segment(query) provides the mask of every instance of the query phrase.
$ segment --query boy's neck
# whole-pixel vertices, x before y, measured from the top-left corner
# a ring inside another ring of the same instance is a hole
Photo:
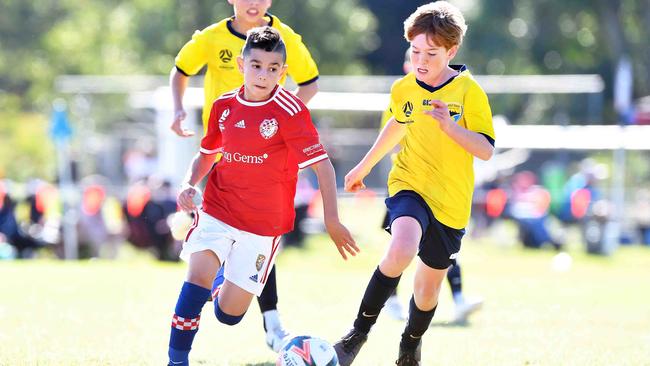
[[[445,83],[451,79],[459,74],[459,72],[449,66],[447,66],[440,74],[436,80],[434,80],[432,87],[437,87]]]
[[[258,20],[260,21],[251,23],[244,20],[235,16],[232,19],[231,25],[234,30],[240,33],[245,35],[250,29],[257,27],[269,25],[269,21],[266,20],[266,14]]]
[[[261,96],[254,96],[253,93],[249,92],[245,85],[244,87],[241,96],[245,101],[252,102],[262,102],[267,100],[271,98],[276,91],[278,87],[278,85],[276,85],[268,94]]]

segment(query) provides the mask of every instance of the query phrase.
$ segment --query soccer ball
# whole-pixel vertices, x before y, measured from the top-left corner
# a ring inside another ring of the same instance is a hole
[[[338,365],[338,359],[334,348],[326,341],[319,338],[304,335],[295,337],[288,341],[281,350],[275,366],[334,366]]]

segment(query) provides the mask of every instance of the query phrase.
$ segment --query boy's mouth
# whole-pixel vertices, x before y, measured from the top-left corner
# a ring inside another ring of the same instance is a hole
[[[416,68],[417,72],[421,74],[426,74],[428,71],[428,69],[422,68]]]
[[[259,12],[259,10],[255,9],[249,9],[245,12],[250,16],[258,16]]]

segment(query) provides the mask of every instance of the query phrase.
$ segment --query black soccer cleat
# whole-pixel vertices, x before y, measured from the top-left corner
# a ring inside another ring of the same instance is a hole
[[[399,351],[399,355],[395,365],[399,366],[421,366],[421,341],[414,350],[407,349],[400,347]]]
[[[337,342],[333,346],[336,352],[340,366],[347,366],[351,365],[363,345],[367,341],[368,335],[353,328],[348,334],[343,337]]]

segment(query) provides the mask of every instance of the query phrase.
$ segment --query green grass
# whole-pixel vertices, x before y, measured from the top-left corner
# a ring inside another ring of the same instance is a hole
[[[634,247],[622,248],[611,258],[591,257],[573,249],[574,264],[569,272],[551,271],[552,251],[525,251],[510,245],[497,245],[495,238],[479,241],[467,239],[464,244],[462,261],[466,295],[479,295],[485,298],[484,308],[472,318],[468,326],[453,326],[447,323],[454,307],[446,284],[433,325],[424,337],[423,365],[650,365],[650,248]],[[68,263],[46,260],[0,263],[0,365],[165,365],[170,318],[186,270],[185,264],[160,264],[141,254],[122,261],[91,261]],[[280,308],[286,326],[295,333],[312,334],[333,341],[345,333],[351,325],[368,278],[383,252],[388,236],[377,229],[364,234],[356,234],[364,252],[358,257],[343,263],[330,243],[321,236],[311,237],[307,249],[287,249],[278,260]],[[193,365],[274,365],[274,354],[265,346],[259,311],[254,304],[244,320],[236,327],[224,327],[213,318],[211,306],[205,306],[204,317],[191,356]],[[403,324],[384,316],[379,319],[368,342],[359,355],[357,365],[389,365],[394,363]],[[413,272],[404,274],[399,296],[406,302],[409,297]],[[363,233],[361,220],[352,220],[354,233]],[[378,223],[378,214],[372,214],[367,220]]]

